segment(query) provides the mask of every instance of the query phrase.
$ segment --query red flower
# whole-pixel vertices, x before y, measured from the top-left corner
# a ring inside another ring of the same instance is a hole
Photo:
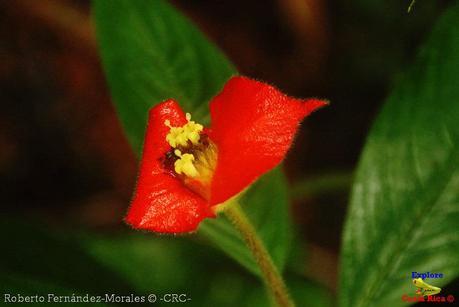
[[[260,176],[273,168],[282,161],[291,145],[295,134],[302,119],[316,109],[327,104],[326,101],[315,99],[300,100],[288,97],[269,85],[243,77],[233,77],[210,103],[211,127],[206,128],[192,121],[190,115],[183,112],[175,100],[167,100],[150,109],[139,176],[136,191],[125,221],[134,227],[162,233],[177,233],[194,231],[204,218],[215,217],[215,206],[222,203],[241,192]]]

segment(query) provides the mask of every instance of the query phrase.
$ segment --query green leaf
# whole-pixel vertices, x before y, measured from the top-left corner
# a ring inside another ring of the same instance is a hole
[[[345,227],[341,259],[340,306],[400,306],[405,305],[401,298],[403,294],[414,295],[415,291],[411,278],[411,272],[443,272],[444,279],[427,280],[436,286],[443,286],[459,274],[459,68],[459,6],[455,5],[441,18],[413,66],[399,82],[388,99],[370,134],[361,159],[352,193],[350,210]]]
[[[230,62],[187,20],[165,1],[155,1],[143,0],[131,1],[125,0],[107,1],[95,0],[94,9],[98,40],[103,64],[118,113],[131,143],[138,153],[140,152],[149,108],[167,98],[176,98],[185,110],[189,112],[199,121],[208,122],[209,116],[207,103],[222,87],[225,81],[232,75],[237,73]],[[282,266],[286,259],[291,238],[286,195],[286,181],[278,169],[264,178],[251,189],[243,201],[248,213],[277,264]],[[199,229],[218,246],[253,272],[257,272],[256,265],[240,237],[223,216],[207,222]]]
[[[278,268],[282,270],[285,264],[292,239],[292,232],[288,209],[287,191],[284,177],[279,167],[260,179],[243,197],[240,201],[244,210],[253,224]],[[250,271],[258,276],[260,272],[250,252],[246,247],[240,235],[234,228],[229,220],[222,214],[216,219],[211,219],[207,220],[201,224],[199,230],[204,232],[207,237],[212,240],[224,251],[235,259]]]
[[[139,152],[141,148],[148,111],[153,105],[170,98],[176,99],[186,111],[191,113],[195,119],[201,122],[208,122],[207,102],[219,91],[230,76],[237,73],[232,65],[217,48],[206,39],[192,24],[165,1],[159,0],[114,0],[110,1],[95,0],[94,8],[97,36],[104,69],[118,113],[132,146]]]

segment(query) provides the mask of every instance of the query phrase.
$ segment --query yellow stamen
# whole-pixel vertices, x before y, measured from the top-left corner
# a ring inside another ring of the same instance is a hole
[[[193,166],[193,161],[195,161],[195,157],[191,154],[188,153],[182,154],[180,150],[176,149],[174,152],[176,156],[177,156],[181,159],[176,160],[174,164],[174,168],[176,173],[179,174],[183,174],[190,177],[195,177],[199,175],[199,174],[194,165]]]
[[[191,114],[186,112],[187,123],[180,127],[172,127],[169,120],[165,120],[164,124],[171,129],[170,130],[166,137],[166,139],[170,146],[174,148],[181,147],[188,147],[190,141],[192,145],[197,145],[200,139],[200,134],[203,130],[203,126],[191,120]]]
[[[217,157],[217,147],[203,131],[203,126],[191,120],[191,115],[186,112],[186,117],[187,123],[180,127],[172,127],[170,120],[165,120],[164,124],[169,128],[169,132],[166,136],[166,140],[173,149],[174,157],[167,155],[167,159],[174,159],[173,170],[186,187],[206,199],[210,199],[210,188],[211,182],[216,165]],[[168,160],[166,165],[171,168],[170,161],[172,160]]]

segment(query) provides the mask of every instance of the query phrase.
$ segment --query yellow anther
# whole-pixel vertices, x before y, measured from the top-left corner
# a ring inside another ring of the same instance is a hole
[[[181,159],[176,160],[174,164],[174,168],[176,173],[179,174],[183,174],[190,177],[195,177],[199,175],[199,174],[194,165],[193,166],[193,162],[195,159],[193,155],[188,153],[182,154],[180,150],[175,150],[174,152],[176,156],[177,156]]]
[[[164,124],[171,129],[170,130],[166,137],[167,142],[169,143],[171,147],[176,148],[180,146],[183,147],[188,147],[190,141],[194,145],[198,144],[200,138],[200,134],[203,130],[203,126],[191,120],[191,114],[186,112],[187,123],[181,127],[172,127],[169,120],[165,120]]]

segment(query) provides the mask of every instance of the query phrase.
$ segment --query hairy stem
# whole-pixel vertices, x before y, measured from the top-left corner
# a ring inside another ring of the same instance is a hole
[[[278,306],[285,307],[294,307],[295,305],[291,299],[283,279],[260,238],[255,229],[241,208],[238,202],[234,201],[224,208],[224,212],[229,219],[242,236],[256,261],[261,271],[264,282],[268,291],[276,302]]]

